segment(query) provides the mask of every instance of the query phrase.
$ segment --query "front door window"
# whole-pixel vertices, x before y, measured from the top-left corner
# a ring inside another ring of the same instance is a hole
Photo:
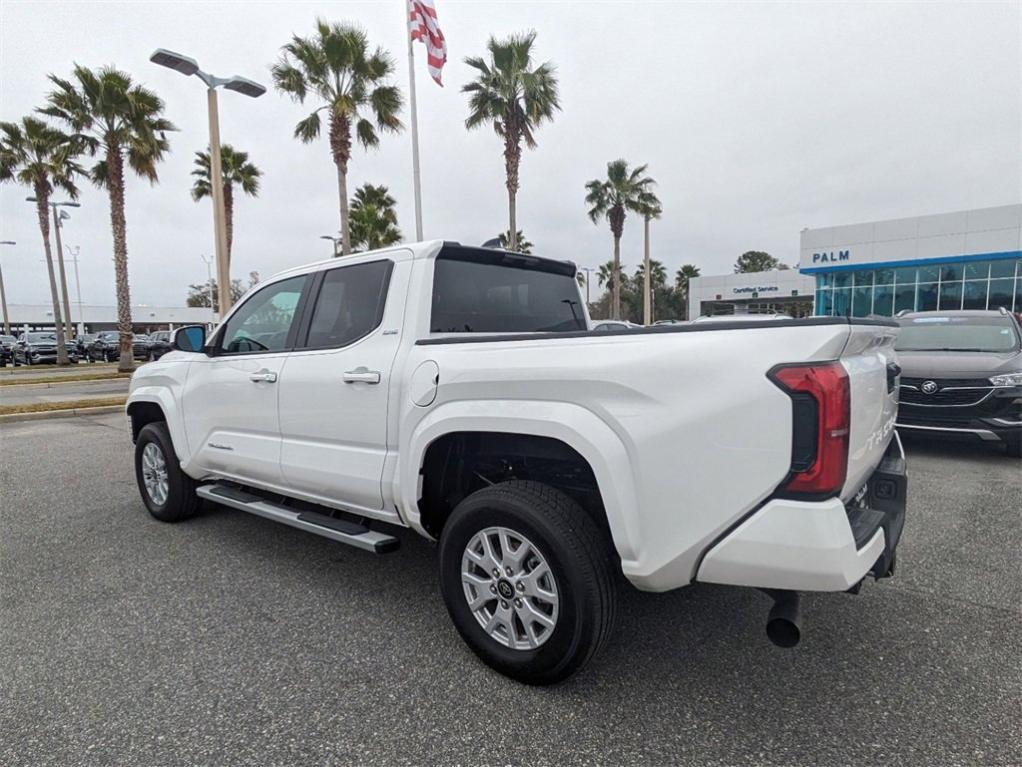
[[[288,350],[291,341],[290,336],[300,296],[307,277],[302,275],[269,285],[251,296],[228,320],[221,335],[219,350],[221,354],[237,354],[276,352]]]

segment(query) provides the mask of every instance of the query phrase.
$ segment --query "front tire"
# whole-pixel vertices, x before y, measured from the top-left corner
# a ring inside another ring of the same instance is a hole
[[[154,422],[143,427],[139,433],[135,448],[135,473],[142,500],[153,517],[165,522],[177,522],[193,516],[201,506],[201,500],[196,494],[196,483],[181,470],[166,424],[162,422]]]
[[[1019,438],[1006,442],[1006,455],[1013,458],[1022,458],[1022,438]]]
[[[469,495],[455,508],[443,530],[440,545],[441,591],[451,618],[463,639],[481,660],[499,672],[526,684],[545,685],[562,681],[583,668],[602,647],[611,633],[616,603],[609,542],[585,510],[563,492],[534,481],[510,481],[491,486]]]

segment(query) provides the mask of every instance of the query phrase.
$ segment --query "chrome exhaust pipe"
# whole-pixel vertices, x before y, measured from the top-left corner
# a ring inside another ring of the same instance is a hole
[[[765,592],[774,600],[774,604],[768,614],[766,629],[767,636],[774,645],[783,648],[793,648],[799,643],[801,636],[800,598],[798,593],[793,591],[766,589]]]

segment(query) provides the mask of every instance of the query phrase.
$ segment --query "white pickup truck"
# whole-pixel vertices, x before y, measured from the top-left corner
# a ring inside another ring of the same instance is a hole
[[[180,328],[173,337],[175,350],[135,371],[128,402],[138,483],[144,504],[157,519],[176,522],[194,514],[206,499],[376,553],[391,551],[399,545],[387,526],[407,527],[439,543],[440,588],[453,622],[474,653],[499,671],[534,685],[562,680],[585,665],[607,638],[613,621],[617,572],[641,590],[663,591],[703,582],[760,588],[774,598],[766,632],[777,645],[798,642],[798,591],[857,591],[864,578],[890,576],[903,523],[906,485],[903,453],[895,433],[899,369],[892,349],[898,327],[889,321],[837,318],[673,325],[593,332],[570,263],[433,241],[316,263],[282,273],[252,289],[208,338],[201,327]]]

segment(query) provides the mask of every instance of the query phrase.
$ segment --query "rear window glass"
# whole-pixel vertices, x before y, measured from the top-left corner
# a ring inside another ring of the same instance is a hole
[[[957,316],[931,316],[925,317],[906,318],[900,321],[901,326],[895,348],[899,351],[931,351],[998,352],[1011,351],[1019,347],[1019,340],[1011,317],[1001,316],[979,317]]]
[[[470,333],[563,332],[585,330],[587,326],[573,265],[565,263],[504,253],[466,249],[440,253],[435,264],[430,330],[434,333]]]

